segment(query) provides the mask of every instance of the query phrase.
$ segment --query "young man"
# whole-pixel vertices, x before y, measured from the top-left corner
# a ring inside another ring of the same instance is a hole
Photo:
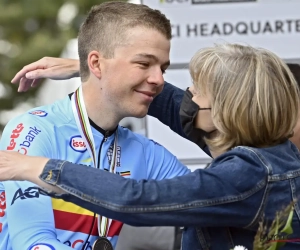
[[[161,92],[164,83],[163,74],[169,64],[171,29],[169,20],[159,12],[146,6],[119,2],[110,2],[93,7],[79,32],[78,41],[82,86],[72,95],[51,105],[33,109],[9,122],[4,131],[1,141],[1,149],[17,151],[22,154],[52,157],[90,166],[112,172],[122,176],[138,179],[163,179],[185,174],[189,172],[173,155],[156,143],[119,126],[119,121],[125,117],[142,117],[146,115],[153,98]],[[115,245],[122,223],[104,218],[74,205],[44,196],[31,182],[3,182],[0,187],[1,193],[6,196],[6,209],[1,218],[2,230],[0,237],[0,249],[91,249],[94,242],[101,237],[102,242],[107,243],[106,237]],[[88,178],[84,181],[93,185]],[[131,168],[131,163],[139,168]],[[167,163],[168,167],[161,168]]]

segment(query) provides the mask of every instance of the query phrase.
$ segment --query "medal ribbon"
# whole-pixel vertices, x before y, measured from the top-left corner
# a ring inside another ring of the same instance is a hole
[[[82,90],[82,86],[80,86],[71,97],[71,101],[73,113],[77,126],[77,127],[84,142],[93,162],[94,167],[96,168],[98,167],[97,162],[95,145],[91,127],[84,102]],[[106,237],[108,232],[108,230],[112,220],[98,214],[98,228],[99,236]],[[116,132],[115,135],[112,158],[110,166],[110,172],[115,173],[116,156],[117,146],[117,142],[118,132]]]

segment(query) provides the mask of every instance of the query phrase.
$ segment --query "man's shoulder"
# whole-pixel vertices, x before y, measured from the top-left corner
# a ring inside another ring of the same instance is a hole
[[[30,125],[30,126],[37,125],[44,127],[53,127],[58,126],[61,124],[68,123],[70,119],[70,106],[66,100],[67,99],[63,99],[55,102],[49,105],[46,105],[33,108],[17,116],[12,119],[7,123],[6,127],[14,127],[19,124]]]

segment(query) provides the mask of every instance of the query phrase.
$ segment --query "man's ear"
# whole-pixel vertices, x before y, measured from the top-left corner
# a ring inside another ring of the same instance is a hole
[[[101,63],[100,63],[102,58],[101,54],[97,51],[92,51],[88,54],[87,63],[89,67],[90,72],[94,75],[99,79],[101,79]]]

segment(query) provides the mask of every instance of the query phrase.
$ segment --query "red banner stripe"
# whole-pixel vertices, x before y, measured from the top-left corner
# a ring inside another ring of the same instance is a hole
[[[55,222],[55,226],[57,229],[75,232],[79,232],[87,234],[89,234],[90,230],[93,220],[93,216],[77,214],[75,213],[66,212],[57,210],[53,210],[54,214]],[[119,235],[123,225],[123,223],[118,221],[113,220],[109,229],[108,236],[109,237],[111,237]],[[95,218],[93,230],[91,235],[96,236],[98,236],[97,219],[98,218]]]
[[[93,220],[93,216],[88,215],[84,215],[73,213],[56,210],[53,210],[55,222],[55,227],[58,229],[75,232],[79,232],[87,234],[91,233],[90,232]],[[91,235],[98,236],[97,222],[97,218],[95,218],[94,223],[93,229]]]
[[[123,223],[115,220],[114,219],[111,223],[111,225],[109,229],[108,234],[107,236],[110,237],[112,237],[116,235],[119,235],[123,225]]]

